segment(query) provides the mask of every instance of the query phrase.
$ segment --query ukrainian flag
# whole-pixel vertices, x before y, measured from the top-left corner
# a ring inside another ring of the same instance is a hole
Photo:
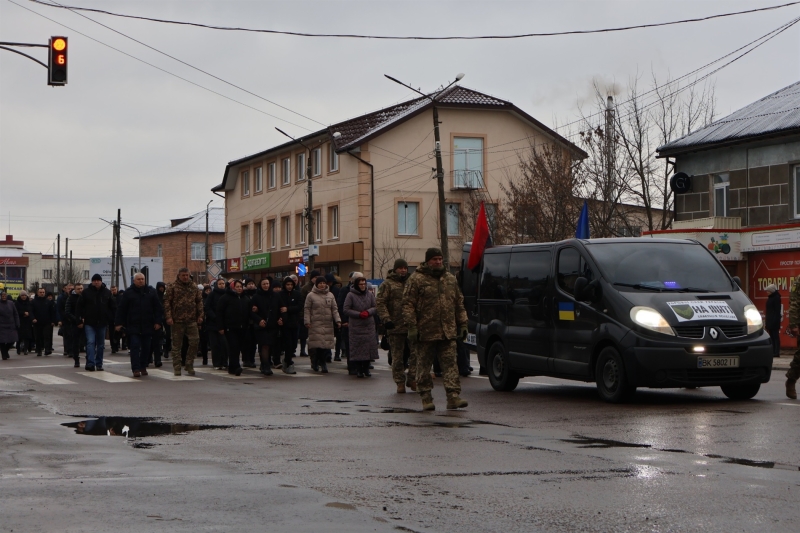
[[[575,321],[575,306],[574,302],[558,302],[559,320]]]

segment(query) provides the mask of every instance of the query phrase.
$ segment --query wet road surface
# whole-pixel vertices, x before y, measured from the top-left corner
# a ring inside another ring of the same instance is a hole
[[[800,503],[800,403],[784,398],[782,370],[774,370],[772,379],[752,401],[731,402],[717,389],[639,391],[633,403],[613,406],[599,401],[593,385],[540,377],[524,379],[514,393],[494,393],[485,377],[462,378],[463,395],[471,404],[461,411],[446,411],[441,380],[435,380],[436,412],[423,414],[417,394],[396,395],[384,352],[371,379],[348,377],[343,364],[331,363],[331,375],[311,373],[306,358],[298,358],[296,377],[279,373],[266,378],[249,369],[239,378],[198,366],[197,379],[175,379],[167,372],[133,380],[125,355],[107,357],[106,372],[87,373],[62,357],[13,356],[0,367],[0,531],[443,531],[794,531]]]

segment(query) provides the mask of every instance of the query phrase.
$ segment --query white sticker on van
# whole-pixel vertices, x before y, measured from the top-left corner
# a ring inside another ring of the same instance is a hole
[[[738,320],[736,316],[726,301],[680,301],[678,302],[669,302],[667,303],[676,316],[679,322],[683,322],[701,320]]]

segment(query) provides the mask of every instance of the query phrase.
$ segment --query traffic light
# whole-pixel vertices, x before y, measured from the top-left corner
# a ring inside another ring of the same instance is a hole
[[[68,60],[67,56],[68,48],[68,44],[67,37],[59,36],[50,37],[49,45],[48,64],[48,85],[55,86],[62,86],[67,84],[67,76]]]

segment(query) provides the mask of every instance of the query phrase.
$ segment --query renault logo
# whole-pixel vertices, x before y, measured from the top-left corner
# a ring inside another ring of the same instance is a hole
[[[717,329],[715,328],[710,328],[710,331],[709,331],[711,338],[715,340],[717,339],[719,335]]]

